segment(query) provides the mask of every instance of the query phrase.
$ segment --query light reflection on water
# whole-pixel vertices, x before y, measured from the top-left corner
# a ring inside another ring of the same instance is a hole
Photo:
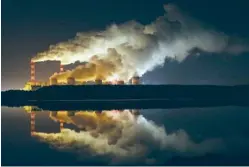
[[[151,164],[175,164],[179,163],[178,159],[174,161],[174,157],[184,157],[180,160],[183,164],[197,162],[205,165],[207,162],[217,164],[217,156],[221,163],[222,161],[221,157],[231,157],[235,160],[228,163],[248,163],[249,144],[247,142],[249,138],[249,107],[231,107],[201,108],[149,110],[131,110],[91,111],[81,111],[73,112],[61,111],[57,112],[41,111],[30,107],[20,108],[10,108],[2,107],[2,163],[8,165],[72,165],[134,164],[136,165]],[[211,157],[205,158],[207,154],[213,154],[215,158]],[[39,155],[35,154],[39,151]],[[45,157],[41,159],[38,157]]]

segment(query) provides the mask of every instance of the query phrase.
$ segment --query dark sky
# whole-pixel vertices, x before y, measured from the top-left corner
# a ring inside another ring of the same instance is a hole
[[[230,1],[224,0],[174,0],[128,0],[124,1],[118,0],[34,0],[2,0],[2,90],[13,88],[22,88],[24,84],[29,78],[29,59],[37,53],[48,49],[49,45],[75,37],[76,32],[103,29],[111,23],[121,23],[134,19],[144,24],[148,24],[159,16],[164,14],[163,5],[170,2],[175,4],[192,16],[212,26],[218,30],[230,34],[249,38],[249,1],[245,0]],[[173,62],[162,68],[158,68],[144,76],[145,81],[151,83],[201,84],[249,84],[249,61],[248,54],[246,54],[227,58],[227,55],[220,56],[210,55],[190,58],[180,64]],[[58,63],[39,63],[37,70],[37,79],[44,80],[55,71],[59,71]]]

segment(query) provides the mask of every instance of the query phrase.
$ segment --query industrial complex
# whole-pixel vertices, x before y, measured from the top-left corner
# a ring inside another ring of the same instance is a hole
[[[40,81],[36,80],[35,73],[36,75],[35,66],[35,62],[31,60],[30,65],[30,81],[26,82],[24,88],[22,89],[28,91],[32,90],[36,90],[40,88],[45,86],[60,85],[92,85],[97,84],[118,85],[131,84],[136,85],[140,83],[140,78],[137,76],[132,77],[126,84],[126,82],[122,80],[108,81],[103,81],[99,79],[91,80],[82,82],[76,78],[70,77],[67,78],[66,81],[60,81],[55,78],[49,78],[48,81]],[[64,71],[64,67],[60,62],[60,71],[58,72],[63,73]]]

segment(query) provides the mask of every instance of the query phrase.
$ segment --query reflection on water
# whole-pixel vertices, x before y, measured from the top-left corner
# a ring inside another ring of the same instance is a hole
[[[71,113],[66,111],[56,112],[50,112],[49,118],[60,123],[60,133],[53,133],[35,132],[33,112],[31,112],[31,134],[41,140],[51,145],[57,149],[70,151],[74,152],[76,150],[87,149],[90,154],[106,155],[111,155],[115,157],[115,161],[127,161],[127,160],[135,157],[139,159],[142,158],[146,161],[155,160],[152,154],[151,156],[152,151],[165,151],[182,154],[188,153],[189,154],[201,154],[214,151],[220,144],[218,140],[208,140],[197,144],[193,142],[185,131],[181,130],[167,135],[165,128],[158,126],[154,123],[146,119],[141,115],[137,115],[138,111],[134,110],[114,110],[110,111],[104,111],[100,112],[90,111],[82,111]],[[78,132],[74,129],[64,128],[64,124],[72,124],[76,126],[79,131]],[[116,164],[120,162],[112,162]],[[81,153],[79,150],[79,157]]]
[[[73,165],[96,164],[94,161],[98,161],[98,164],[114,165],[125,164],[141,165],[152,164],[174,164],[174,160],[183,162],[183,160],[197,158],[191,162],[196,162],[201,157],[224,156],[232,147],[228,146],[224,136],[214,135],[198,138],[198,134],[192,135],[185,130],[185,126],[173,129],[174,121],[169,126],[171,128],[167,129],[167,122],[178,120],[175,118],[182,118],[182,123],[187,121],[190,126],[199,119],[205,122],[202,117],[190,120],[188,115],[201,115],[201,113],[186,112],[181,112],[185,109],[178,109],[173,112],[169,111],[127,110],[79,111],[43,111],[37,107],[25,106],[24,108],[29,124],[22,125],[29,128],[30,137],[35,141],[37,145],[49,146],[53,150],[62,153],[68,153],[74,157],[74,160],[68,158],[69,164]],[[10,114],[12,109],[1,108],[7,111],[2,114]],[[217,109],[208,109],[210,113],[217,116],[217,112],[210,112]],[[205,158],[200,164],[205,164]],[[208,113],[202,112],[206,117]],[[35,165],[40,165],[38,160]],[[199,131],[201,127],[195,127]],[[242,146],[249,148],[246,144]],[[6,121],[3,128],[6,128]],[[19,164],[26,164],[19,161]],[[249,115],[244,113],[244,117]],[[244,119],[249,121],[249,117]],[[9,148],[4,148],[3,152]],[[51,164],[48,160],[47,165]],[[15,136],[14,133],[9,136]],[[56,152],[51,156],[58,154]],[[3,162],[9,162],[3,159]],[[227,117],[226,113],[223,117]],[[228,126],[227,122],[223,122]],[[23,158],[23,162],[27,161]],[[210,121],[210,126],[213,124]],[[249,125],[248,122],[244,125]],[[237,114],[241,114],[239,111]],[[203,135],[201,132],[199,135]],[[41,127],[46,126],[46,128]]]

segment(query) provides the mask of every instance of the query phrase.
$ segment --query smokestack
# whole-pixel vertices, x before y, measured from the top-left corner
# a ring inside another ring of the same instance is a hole
[[[31,130],[30,128],[31,131],[31,136],[33,136],[35,132],[35,112],[33,111],[31,111],[30,116],[31,116],[30,121]]]
[[[31,73],[30,80],[31,82],[35,82],[35,61],[34,63],[31,59],[30,69],[31,67]]]
[[[60,61],[60,72],[64,72],[64,67],[61,63]]]

